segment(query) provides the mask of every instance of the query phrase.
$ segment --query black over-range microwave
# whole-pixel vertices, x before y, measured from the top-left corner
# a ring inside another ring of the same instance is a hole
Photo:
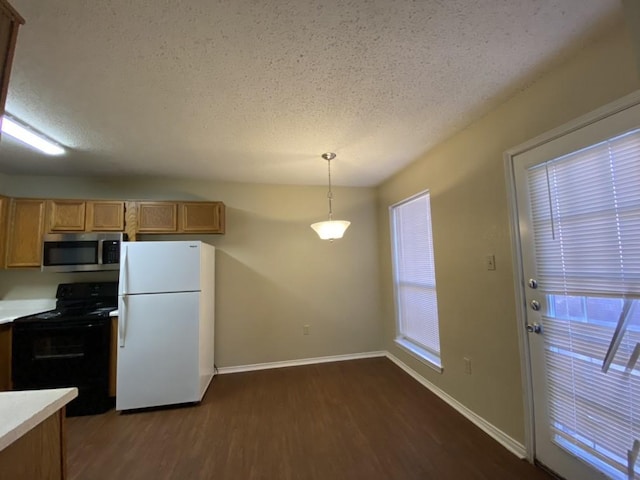
[[[69,272],[119,270],[120,252],[121,242],[126,240],[126,234],[120,233],[66,233],[64,234],[45,234],[43,244],[42,271],[57,272]]]

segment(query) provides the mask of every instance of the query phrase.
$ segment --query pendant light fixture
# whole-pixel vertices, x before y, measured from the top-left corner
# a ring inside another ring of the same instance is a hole
[[[351,222],[342,220],[333,220],[332,203],[333,196],[331,186],[331,162],[336,156],[336,154],[331,152],[322,154],[322,158],[326,160],[328,165],[328,181],[329,189],[327,197],[328,197],[329,208],[328,221],[324,221],[311,224],[311,228],[319,235],[320,239],[332,241],[343,237],[344,233],[349,226]]]

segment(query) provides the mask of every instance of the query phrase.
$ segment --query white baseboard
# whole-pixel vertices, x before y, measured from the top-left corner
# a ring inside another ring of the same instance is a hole
[[[416,380],[431,391],[436,395],[494,439],[512,453],[521,459],[527,458],[525,446],[508,435],[466,407],[439,388],[427,380],[396,357],[390,353],[386,352],[387,357]]]
[[[439,388],[427,380],[396,357],[387,351],[376,351],[342,355],[319,357],[285,361],[254,364],[229,367],[219,367],[218,374],[227,374],[288,367],[369,358],[381,357],[385,356],[457,411],[494,439],[512,453],[523,460],[527,457],[525,446],[508,435],[466,407]]]
[[[217,372],[220,374],[226,374],[243,372],[297,366],[340,361],[388,356],[386,351],[377,351],[375,352],[366,352],[355,354],[350,354],[330,356],[310,358],[286,361],[263,363],[238,366],[228,367],[220,367]]]

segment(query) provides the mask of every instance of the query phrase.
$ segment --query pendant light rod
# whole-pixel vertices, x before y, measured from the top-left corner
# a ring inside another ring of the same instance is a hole
[[[328,169],[328,183],[329,189],[327,197],[328,197],[329,209],[329,217],[328,215],[329,220],[332,220],[332,202],[333,196],[332,192],[331,171],[331,160],[337,157],[335,153],[330,152],[322,154],[322,158],[327,159]]]

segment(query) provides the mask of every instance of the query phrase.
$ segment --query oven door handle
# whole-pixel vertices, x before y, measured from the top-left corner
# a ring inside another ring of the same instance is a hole
[[[118,321],[118,331],[119,347],[124,349],[125,345],[126,325],[126,320],[127,310],[126,306],[127,302],[127,297],[122,295],[122,301],[118,312],[119,316]]]

